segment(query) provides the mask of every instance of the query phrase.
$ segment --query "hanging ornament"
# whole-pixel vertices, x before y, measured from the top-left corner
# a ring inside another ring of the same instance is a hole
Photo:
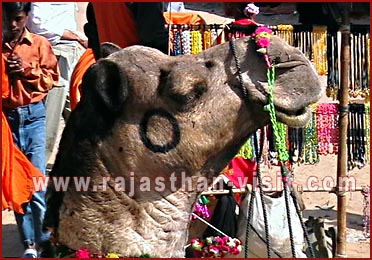
[[[363,190],[362,192],[363,198],[363,233],[365,237],[366,238],[370,238],[370,186],[366,186]]]
[[[175,56],[182,55],[182,47],[181,38],[181,34],[179,30],[174,30],[174,38],[173,51],[173,55]]]
[[[191,54],[191,35],[190,31],[186,26],[186,28],[182,30],[181,34],[182,52],[183,55]]]
[[[304,136],[303,153],[302,160],[306,163],[311,164],[315,164],[319,162],[318,146],[317,124],[317,115],[316,113],[317,109],[317,105],[313,105],[312,108],[312,117],[311,119],[305,127],[304,130]]]
[[[318,149],[319,154],[323,155],[332,154],[338,154],[338,105],[334,103],[320,103],[317,109],[317,128],[318,142],[319,146]]]
[[[202,35],[200,31],[201,30],[195,30],[191,31],[191,54],[198,54],[202,52],[203,43],[202,40]]]
[[[276,26],[276,30],[274,30],[274,34],[280,37],[285,40],[288,44],[293,46],[294,38],[293,32],[294,28],[292,25],[286,25],[280,24]]]
[[[328,62],[327,61],[327,27],[325,26],[315,26],[313,27],[312,38],[312,62],[314,65],[319,75],[326,75],[327,73]]]

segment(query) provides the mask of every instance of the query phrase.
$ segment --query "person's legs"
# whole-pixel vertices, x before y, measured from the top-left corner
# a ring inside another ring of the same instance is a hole
[[[46,144],[46,115],[44,102],[39,102],[29,106],[29,113],[24,125],[24,132],[25,154],[36,167],[39,168],[42,173],[45,174],[46,166],[45,150]],[[41,191],[34,193],[30,202],[30,205],[33,217],[34,231],[36,244],[41,244],[45,242],[49,239],[50,234],[42,231],[42,226],[46,209],[45,195],[45,191]]]
[[[13,133],[14,140],[17,145],[40,171],[45,174],[45,169],[46,165],[45,158],[45,145],[46,141],[45,126],[45,106],[42,101],[37,103],[17,108],[7,112],[8,119]],[[49,240],[49,233],[42,232],[42,224],[46,210],[45,193],[44,191],[34,193],[29,203],[24,204],[25,214],[15,214],[21,238],[25,248],[29,248],[34,243],[40,244]]]
[[[33,226],[32,211],[29,203],[26,203],[21,206],[26,214],[21,214],[14,212],[15,217],[20,236],[21,242],[24,246],[25,249],[29,248],[34,247],[35,240],[35,236]],[[24,108],[14,108],[16,109],[7,110],[3,111],[6,113],[8,119],[9,125],[12,131],[13,139],[14,143],[23,151],[24,146],[22,142],[23,138],[23,129],[24,119],[23,112]]]

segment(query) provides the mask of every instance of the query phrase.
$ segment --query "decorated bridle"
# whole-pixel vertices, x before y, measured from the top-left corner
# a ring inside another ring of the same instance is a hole
[[[268,95],[268,103],[264,107],[265,111],[269,112],[270,120],[273,130],[274,139],[276,150],[278,153],[279,164],[281,167],[281,172],[287,211],[287,215],[292,256],[296,257],[291,219],[289,211],[289,192],[287,188],[289,184],[289,172],[286,165],[289,160],[289,154],[286,147],[285,137],[283,129],[283,125],[278,122],[276,118],[273,92],[275,77],[275,68],[269,59],[267,49],[270,45],[270,40],[272,36],[272,30],[264,26],[259,26],[250,36],[257,46],[257,52],[263,55],[267,67]],[[249,105],[249,99],[247,90],[244,86],[241,69],[239,63],[236,49],[235,38],[233,37],[230,41],[230,45],[234,58],[237,70],[241,90],[244,102]],[[256,153],[257,168],[256,172],[260,195],[263,198],[262,182],[259,164],[260,165],[262,146],[259,150],[258,146],[257,135],[253,133],[255,155]],[[268,225],[268,220],[266,208],[264,204],[264,200],[261,200],[262,206],[266,239],[267,255],[269,259],[271,256],[271,252],[275,252],[271,247],[270,243]],[[253,204],[255,193],[252,193],[249,204],[249,212],[247,217],[246,239],[244,247],[245,253],[245,258],[248,258],[248,243]],[[310,253],[313,257],[314,253],[308,237],[306,228],[303,224],[302,218],[299,214],[300,221],[305,235],[305,238],[310,250]],[[296,209],[299,213],[298,205],[295,196],[291,193]]]

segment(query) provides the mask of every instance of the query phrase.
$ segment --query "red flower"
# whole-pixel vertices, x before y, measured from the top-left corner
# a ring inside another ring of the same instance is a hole
[[[76,258],[90,258],[90,253],[88,249],[84,248],[82,249],[77,250],[75,254]]]

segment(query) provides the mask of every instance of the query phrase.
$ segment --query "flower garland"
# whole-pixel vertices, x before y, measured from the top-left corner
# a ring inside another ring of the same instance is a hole
[[[90,252],[87,248],[82,248],[77,250],[73,250],[67,247],[63,246],[57,246],[56,253],[57,258],[127,258],[115,253],[94,253]],[[143,254],[138,257],[139,258],[150,258],[150,254]]]
[[[242,246],[240,240],[226,236],[222,237],[217,236],[212,238],[212,236],[204,239],[196,238],[191,239],[191,245],[194,250],[196,257],[201,258],[217,258],[224,257],[228,254],[238,255],[242,250]]]

